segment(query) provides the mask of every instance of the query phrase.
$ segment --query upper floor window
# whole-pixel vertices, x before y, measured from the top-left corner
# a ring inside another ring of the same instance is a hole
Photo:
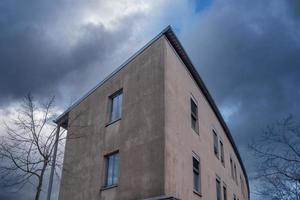
[[[219,158],[219,154],[218,143],[218,137],[216,132],[213,128],[213,136],[214,148],[214,152],[217,157],[218,158]]]
[[[224,146],[222,141],[220,139],[220,151],[221,155],[220,153],[221,157],[221,162],[223,165],[224,166],[225,166],[224,153]]]
[[[219,178],[216,178],[216,200],[221,200],[221,183]]]
[[[119,169],[119,154],[117,151],[116,153],[110,154],[106,156],[105,155],[106,163],[106,180],[105,185],[108,186],[116,185],[118,183]]]
[[[231,176],[234,180],[234,174],[233,165],[233,161],[231,157],[230,160],[230,166],[231,172]]]
[[[235,193],[234,195],[233,193],[233,200],[237,200],[236,197]]]
[[[238,181],[237,178],[238,180],[237,175],[237,168],[235,162],[234,164],[234,177],[236,178],[234,178],[237,184],[238,184]]]
[[[118,92],[114,94],[110,97],[111,101],[110,118],[109,122],[112,122],[117,120],[121,118],[122,110],[122,103],[123,93],[121,89],[119,92],[118,90]]]
[[[240,177],[241,189],[243,197],[245,197],[245,190],[244,181],[241,174],[240,173]]]
[[[198,133],[199,128],[198,125],[198,108],[196,103],[195,100],[194,101],[192,97],[190,101],[191,101],[191,127]]]
[[[223,187],[223,200],[227,200],[227,189],[225,185]]]
[[[193,155],[193,190],[199,193],[200,193],[200,159],[197,155]]]

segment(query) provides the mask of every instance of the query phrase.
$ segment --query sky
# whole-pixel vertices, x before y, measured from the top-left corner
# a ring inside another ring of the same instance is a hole
[[[300,0],[294,0],[151,0],[122,0],[116,1],[94,0],[28,0],[24,1],[10,0],[0,0],[0,118],[4,119],[18,104],[21,98],[30,91],[36,98],[42,100],[52,95],[56,95],[56,103],[62,112],[77,99],[82,96],[168,25],[171,25],[193,62],[217,104],[229,127],[238,147],[246,167],[252,188],[254,184],[252,178],[255,162],[247,147],[252,140],[260,135],[265,127],[291,114],[299,121],[300,83]],[[5,189],[0,188],[0,199],[31,199],[29,189],[17,194],[8,193]],[[252,199],[258,198],[251,193]]]

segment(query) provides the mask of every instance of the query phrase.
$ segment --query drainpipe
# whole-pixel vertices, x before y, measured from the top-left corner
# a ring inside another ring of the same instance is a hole
[[[52,187],[53,183],[53,179],[55,167],[56,161],[57,152],[59,137],[60,127],[60,123],[57,124],[56,134],[55,143],[52,162],[51,170],[49,180],[47,195],[47,200],[50,200],[51,198]]]

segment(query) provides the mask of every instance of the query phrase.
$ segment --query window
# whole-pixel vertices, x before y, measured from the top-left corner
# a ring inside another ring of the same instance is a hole
[[[220,139],[220,148],[221,158],[221,162],[223,165],[224,166],[225,166],[224,153],[224,146],[222,141]]]
[[[109,186],[116,185],[118,183],[119,169],[119,154],[117,151],[116,153],[110,154],[106,156],[105,155],[106,163],[106,179],[105,186]]]
[[[237,170],[235,162],[234,165],[234,178],[237,184],[238,184],[237,179]]]
[[[240,177],[241,189],[243,197],[245,197],[245,190],[244,181],[241,174],[240,173]]]
[[[221,200],[221,186],[220,179],[218,178],[216,178],[216,200]]]
[[[193,155],[193,190],[199,193],[200,193],[200,159],[197,155]]]
[[[111,101],[111,103],[110,118],[109,122],[113,122],[121,118],[122,110],[122,98],[123,94],[121,89],[120,91],[119,91],[110,97]]]
[[[191,97],[191,126],[198,134],[198,110],[197,105],[193,99]]]
[[[233,164],[232,157],[231,159],[230,157],[230,162],[231,172],[231,176],[234,180]]]
[[[218,137],[216,132],[213,128],[213,136],[214,148],[214,152],[217,157],[218,159],[219,157],[218,142]]]
[[[227,200],[227,190],[225,184],[223,187],[223,200]]]

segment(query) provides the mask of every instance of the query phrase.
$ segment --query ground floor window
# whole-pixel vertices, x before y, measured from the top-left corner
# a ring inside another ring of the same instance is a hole
[[[106,163],[106,186],[116,185],[118,183],[119,169],[119,153],[117,152],[110,154],[106,156],[105,155]]]

